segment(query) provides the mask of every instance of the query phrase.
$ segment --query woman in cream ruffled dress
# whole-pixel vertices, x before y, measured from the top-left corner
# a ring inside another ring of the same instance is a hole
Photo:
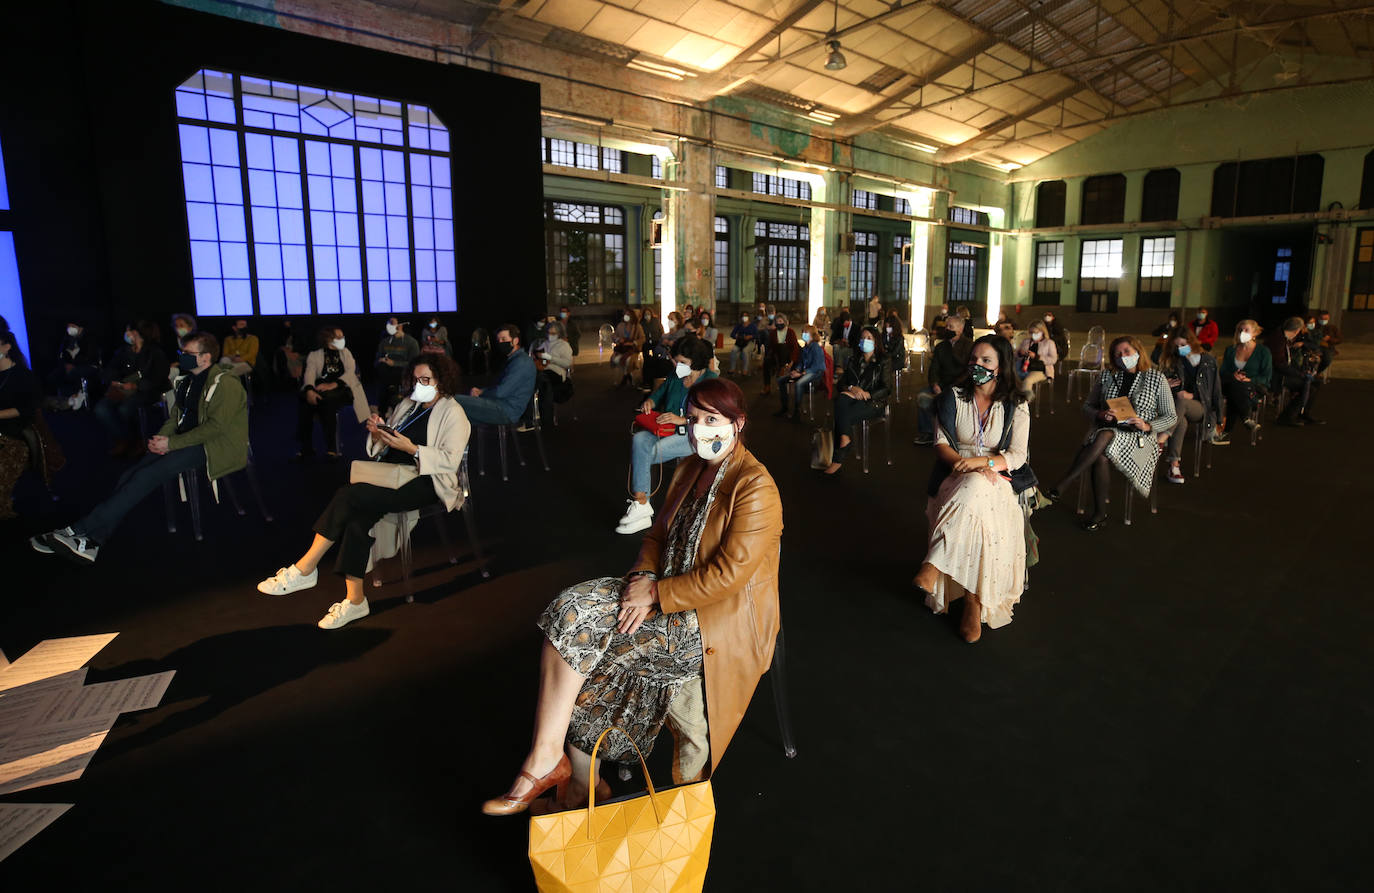
[[[950,405],[942,402],[936,442],[937,464],[933,476],[927,514],[930,530],[927,556],[913,582],[925,596],[925,604],[937,613],[945,612],[952,601],[967,597],[960,630],[969,643],[979,640],[982,622],[994,629],[1008,624],[1024,588],[1026,564],[1024,517],[1010,480],[1010,472],[1027,463],[1030,416],[1025,398],[1017,386],[1010,343],[997,335],[987,335],[975,342],[970,355],[968,379],[940,399],[953,402],[954,430],[947,430]]]

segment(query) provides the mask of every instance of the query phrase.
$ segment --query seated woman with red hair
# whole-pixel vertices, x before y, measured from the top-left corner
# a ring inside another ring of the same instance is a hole
[[[646,755],[666,721],[675,734],[674,782],[695,780],[706,764],[706,738],[713,771],[740,722],[761,675],[768,669],[779,626],[777,577],[782,519],[779,493],[769,473],[741,442],[746,420],[744,395],[735,383],[712,377],[698,381],[688,392],[686,414],[693,454],[679,462],[662,511],[647,534],[630,572],[624,577],[598,577],[566,589],[552,601],[538,622],[545,635],[533,743],[509,792],[482,805],[488,816],[523,812],[545,791],[556,788],[556,807],[587,801],[586,779],[597,776],[589,755],[601,732],[615,726],[626,734],[608,736],[601,748],[606,757],[617,762],[633,756],[631,741]],[[699,693],[704,688],[708,728],[703,717]],[[598,797],[610,794],[597,777]]]

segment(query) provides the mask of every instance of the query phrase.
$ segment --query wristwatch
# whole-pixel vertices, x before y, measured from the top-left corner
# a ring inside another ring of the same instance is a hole
[[[990,457],[987,462],[989,469],[995,468],[995,460]]]

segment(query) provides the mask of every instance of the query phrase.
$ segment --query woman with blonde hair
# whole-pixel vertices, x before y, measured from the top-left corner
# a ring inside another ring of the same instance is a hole
[[[1197,424],[1216,425],[1221,417],[1222,397],[1218,368],[1215,358],[1203,350],[1195,334],[1187,326],[1176,326],[1163,342],[1159,370],[1169,385],[1175,400],[1177,423],[1169,436],[1166,459],[1169,467],[1165,478],[1171,483],[1179,484],[1186,483],[1181,471],[1181,454],[1189,426]]]
[[[1254,319],[1243,319],[1235,326],[1233,343],[1226,347],[1220,369],[1221,386],[1227,400],[1225,427],[1227,438],[1240,424],[1257,429],[1259,422],[1250,417],[1259,397],[1268,391],[1273,373],[1273,359],[1269,348],[1258,340],[1264,330]]]
[[[1063,490],[1081,474],[1090,469],[1095,510],[1082,526],[1087,531],[1096,531],[1105,525],[1111,466],[1115,466],[1143,496],[1149,497],[1160,449],[1159,439],[1174,428],[1176,417],[1174,400],[1167,381],[1150,363],[1139,340],[1130,334],[1114,338],[1108,351],[1110,365],[1099,377],[1082,409],[1093,425],[1065,477],[1046,494],[1057,503]],[[1134,415],[1123,420],[1110,407],[1107,401],[1128,396]]]
[[[1016,352],[1018,387],[1028,400],[1033,399],[1033,388],[1039,382],[1045,380],[1053,381],[1055,368],[1059,358],[1058,351],[1045,323],[1037,319],[1028,326],[1027,333],[1018,346]]]

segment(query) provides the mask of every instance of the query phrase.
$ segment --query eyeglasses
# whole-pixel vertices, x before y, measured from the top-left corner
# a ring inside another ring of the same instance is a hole
[[[429,385],[433,383],[433,379],[429,376],[415,376],[414,379],[415,383],[423,385]]]

